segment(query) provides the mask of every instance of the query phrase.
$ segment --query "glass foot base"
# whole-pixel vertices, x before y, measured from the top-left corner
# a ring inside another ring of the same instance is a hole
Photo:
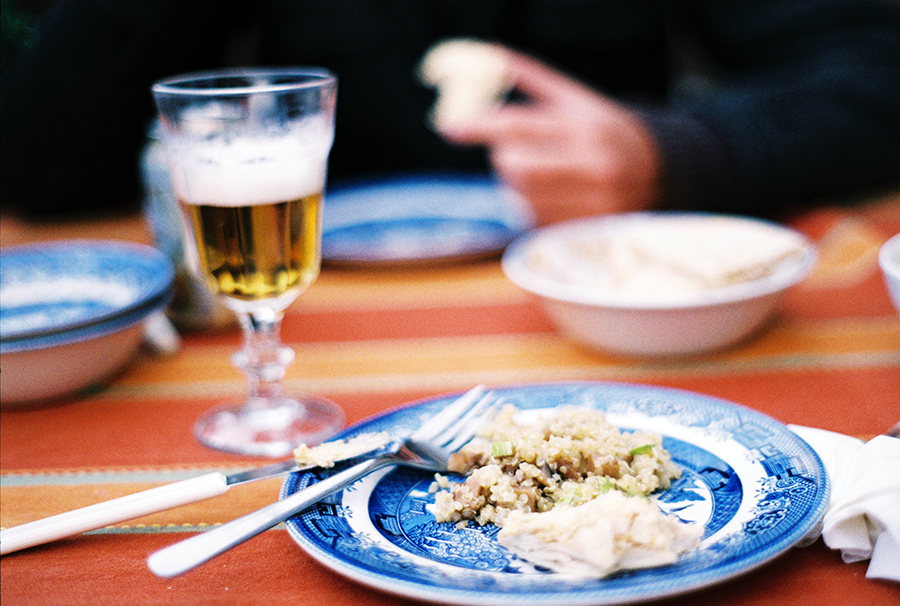
[[[343,427],[345,420],[344,412],[335,404],[327,399],[310,396],[299,398],[282,398],[275,403],[262,407],[247,405],[218,409],[200,419],[194,426],[194,432],[199,441],[206,446],[218,450],[248,455],[275,458],[288,456],[301,443],[313,445],[330,436]]]

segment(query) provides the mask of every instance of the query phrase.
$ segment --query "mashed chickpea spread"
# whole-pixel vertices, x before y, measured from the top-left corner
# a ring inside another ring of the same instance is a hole
[[[333,467],[337,462],[362,455],[386,445],[391,439],[390,435],[385,432],[364,433],[350,438],[326,442],[311,447],[304,444],[299,445],[293,452],[294,458],[300,468],[316,466],[327,468]]]

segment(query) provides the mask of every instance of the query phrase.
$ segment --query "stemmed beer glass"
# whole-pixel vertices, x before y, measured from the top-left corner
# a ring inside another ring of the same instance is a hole
[[[295,353],[280,341],[281,322],[285,308],[318,277],[320,264],[321,218],[328,155],[333,141],[337,81],[329,71],[311,68],[250,68],[183,75],[160,80],[152,89],[163,128],[163,136],[170,162],[172,183],[182,212],[186,253],[190,265],[239,317],[245,338],[232,360],[249,377],[249,392],[244,402],[217,410],[200,419],[194,429],[199,440],[211,448],[239,453],[274,457],[286,455],[300,443],[316,443],[343,426],[344,414],[333,402],[315,396],[291,397],[285,394],[281,381]]]

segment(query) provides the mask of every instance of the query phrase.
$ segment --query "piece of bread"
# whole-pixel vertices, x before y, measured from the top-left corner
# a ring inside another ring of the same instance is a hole
[[[755,280],[771,274],[780,264],[789,259],[802,259],[806,245],[800,235],[791,231],[776,229],[765,223],[734,217],[688,217],[649,224],[628,234],[626,244],[644,263],[666,269],[704,288],[715,288]]]
[[[435,129],[442,131],[458,122],[466,121],[491,111],[501,105],[512,86],[508,73],[506,57],[502,49],[494,45],[472,39],[451,39],[436,44],[425,55],[418,68],[418,77],[426,85],[437,89],[437,98],[431,112],[430,119]]]

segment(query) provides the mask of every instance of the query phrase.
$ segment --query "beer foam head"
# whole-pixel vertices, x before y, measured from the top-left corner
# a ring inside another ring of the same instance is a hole
[[[243,206],[292,200],[323,191],[325,184],[327,158],[332,139],[328,129],[315,129],[306,124],[305,132],[297,133],[296,129],[285,135],[261,137],[217,137],[200,140],[175,136],[167,141],[172,167],[172,182],[177,196],[185,203],[221,206]]]

